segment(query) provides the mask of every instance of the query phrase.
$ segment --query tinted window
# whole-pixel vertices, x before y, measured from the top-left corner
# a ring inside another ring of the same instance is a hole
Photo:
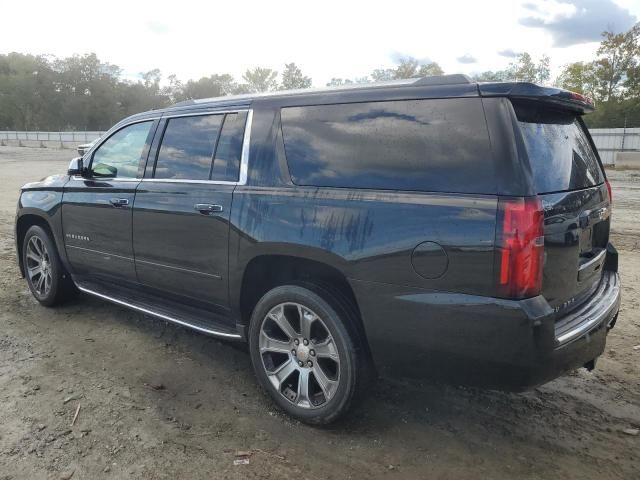
[[[106,140],[94,153],[91,167],[92,175],[99,177],[124,177],[133,178],[137,177],[139,163],[145,148],[146,141],[153,121],[138,123],[125,127],[118,131]]]
[[[544,193],[580,189],[600,184],[605,180],[599,163],[582,125],[574,115],[564,112],[550,110],[535,104],[514,105],[516,111],[533,174],[537,192]]]
[[[220,181],[238,181],[239,175],[244,130],[247,114],[246,112],[239,113],[227,114],[225,117],[214,160],[212,179]]]
[[[222,121],[223,115],[207,115],[172,118],[168,120],[158,154],[155,170],[154,178],[167,179],[209,180],[214,151]]]
[[[438,99],[295,107],[282,109],[282,123],[287,160],[294,183],[302,185],[477,193],[495,193],[494,171],[482,106],[479,99]]]

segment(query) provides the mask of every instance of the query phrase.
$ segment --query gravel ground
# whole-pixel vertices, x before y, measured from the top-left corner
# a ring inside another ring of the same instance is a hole
[[[619,248],[624,300],[617,327],[610,334],[606,351],[592,374],[581,370],[526,393],[515,394],[406,382],[380,381],[346,421],[329,429],[317,429],[294,422],[276,410],[254,382],[248,356],[241,346],[226,343],[143,316],[84,295],[56,310],[38,306],[17,270],[14,253],[13,224],[18,189],[23,183],[64,171],[73,152],[47,149],[0,147],[0,479],[173,478],[345,479],[349,478],[526,479],[637,479],[640,471],[640,435],[634,434],[640,426],[640,306],[638,298],[640,282],[640,172],[610,172],[614,191],[613,240]],[[238,451],[247,453],[248,464],[233,465]]]

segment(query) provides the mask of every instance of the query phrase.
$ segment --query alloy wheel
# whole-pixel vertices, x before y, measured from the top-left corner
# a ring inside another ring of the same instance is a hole
[[[52,284],[52,268],[50,256],[44,241],[38,236],[34,235],[28,241],[26,252],[26,268],[30,283],[35,291],[39,296],[44,297],[50,292]]]
[[[339,383],[340,373],[340,359],[335,341],[323,320],[314,312],[306,306],[293,302],[287,302],[276,305],[268,312],[261,324],[259,340],[259,348],[263,366],[270,382],[277,391],[290,402],[299,407],[310,409],[324,406],[335,394]]]

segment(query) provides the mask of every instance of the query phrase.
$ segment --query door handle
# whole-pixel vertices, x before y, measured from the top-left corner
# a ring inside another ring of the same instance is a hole
[[[223,212],[223,207],[222,205],[212,204],[195,204],[194,209],[199,212],[206,215],[214,213],[219,213]]]
[[[129,200],[125,198],[112,198],[111,200],[110,198],[110,203],[115,207],[121,207],[128,206],[129,204]]]

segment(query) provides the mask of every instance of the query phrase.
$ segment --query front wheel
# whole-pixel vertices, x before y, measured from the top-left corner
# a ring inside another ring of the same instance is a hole
[[[73,290],[73,286],[68,274],[64,270],[53,241],[47,231],[35,224],[29,228],[24,237],[22,250],[24,271],[30,290],[38,302],[45,306],[54,306],[66,299]]]
[[[348,313],[327,293],[321,290],[317,293],[309,289],[293,285],[284,285],[269,291],[257,304],[252,315],[249,334],[251,357],[254,370],[261,384],[280,407],[292,416],[306,423],[325,424],[333,422],[348,410],[363,380],[364,356],[360,354],[359,342]]]

